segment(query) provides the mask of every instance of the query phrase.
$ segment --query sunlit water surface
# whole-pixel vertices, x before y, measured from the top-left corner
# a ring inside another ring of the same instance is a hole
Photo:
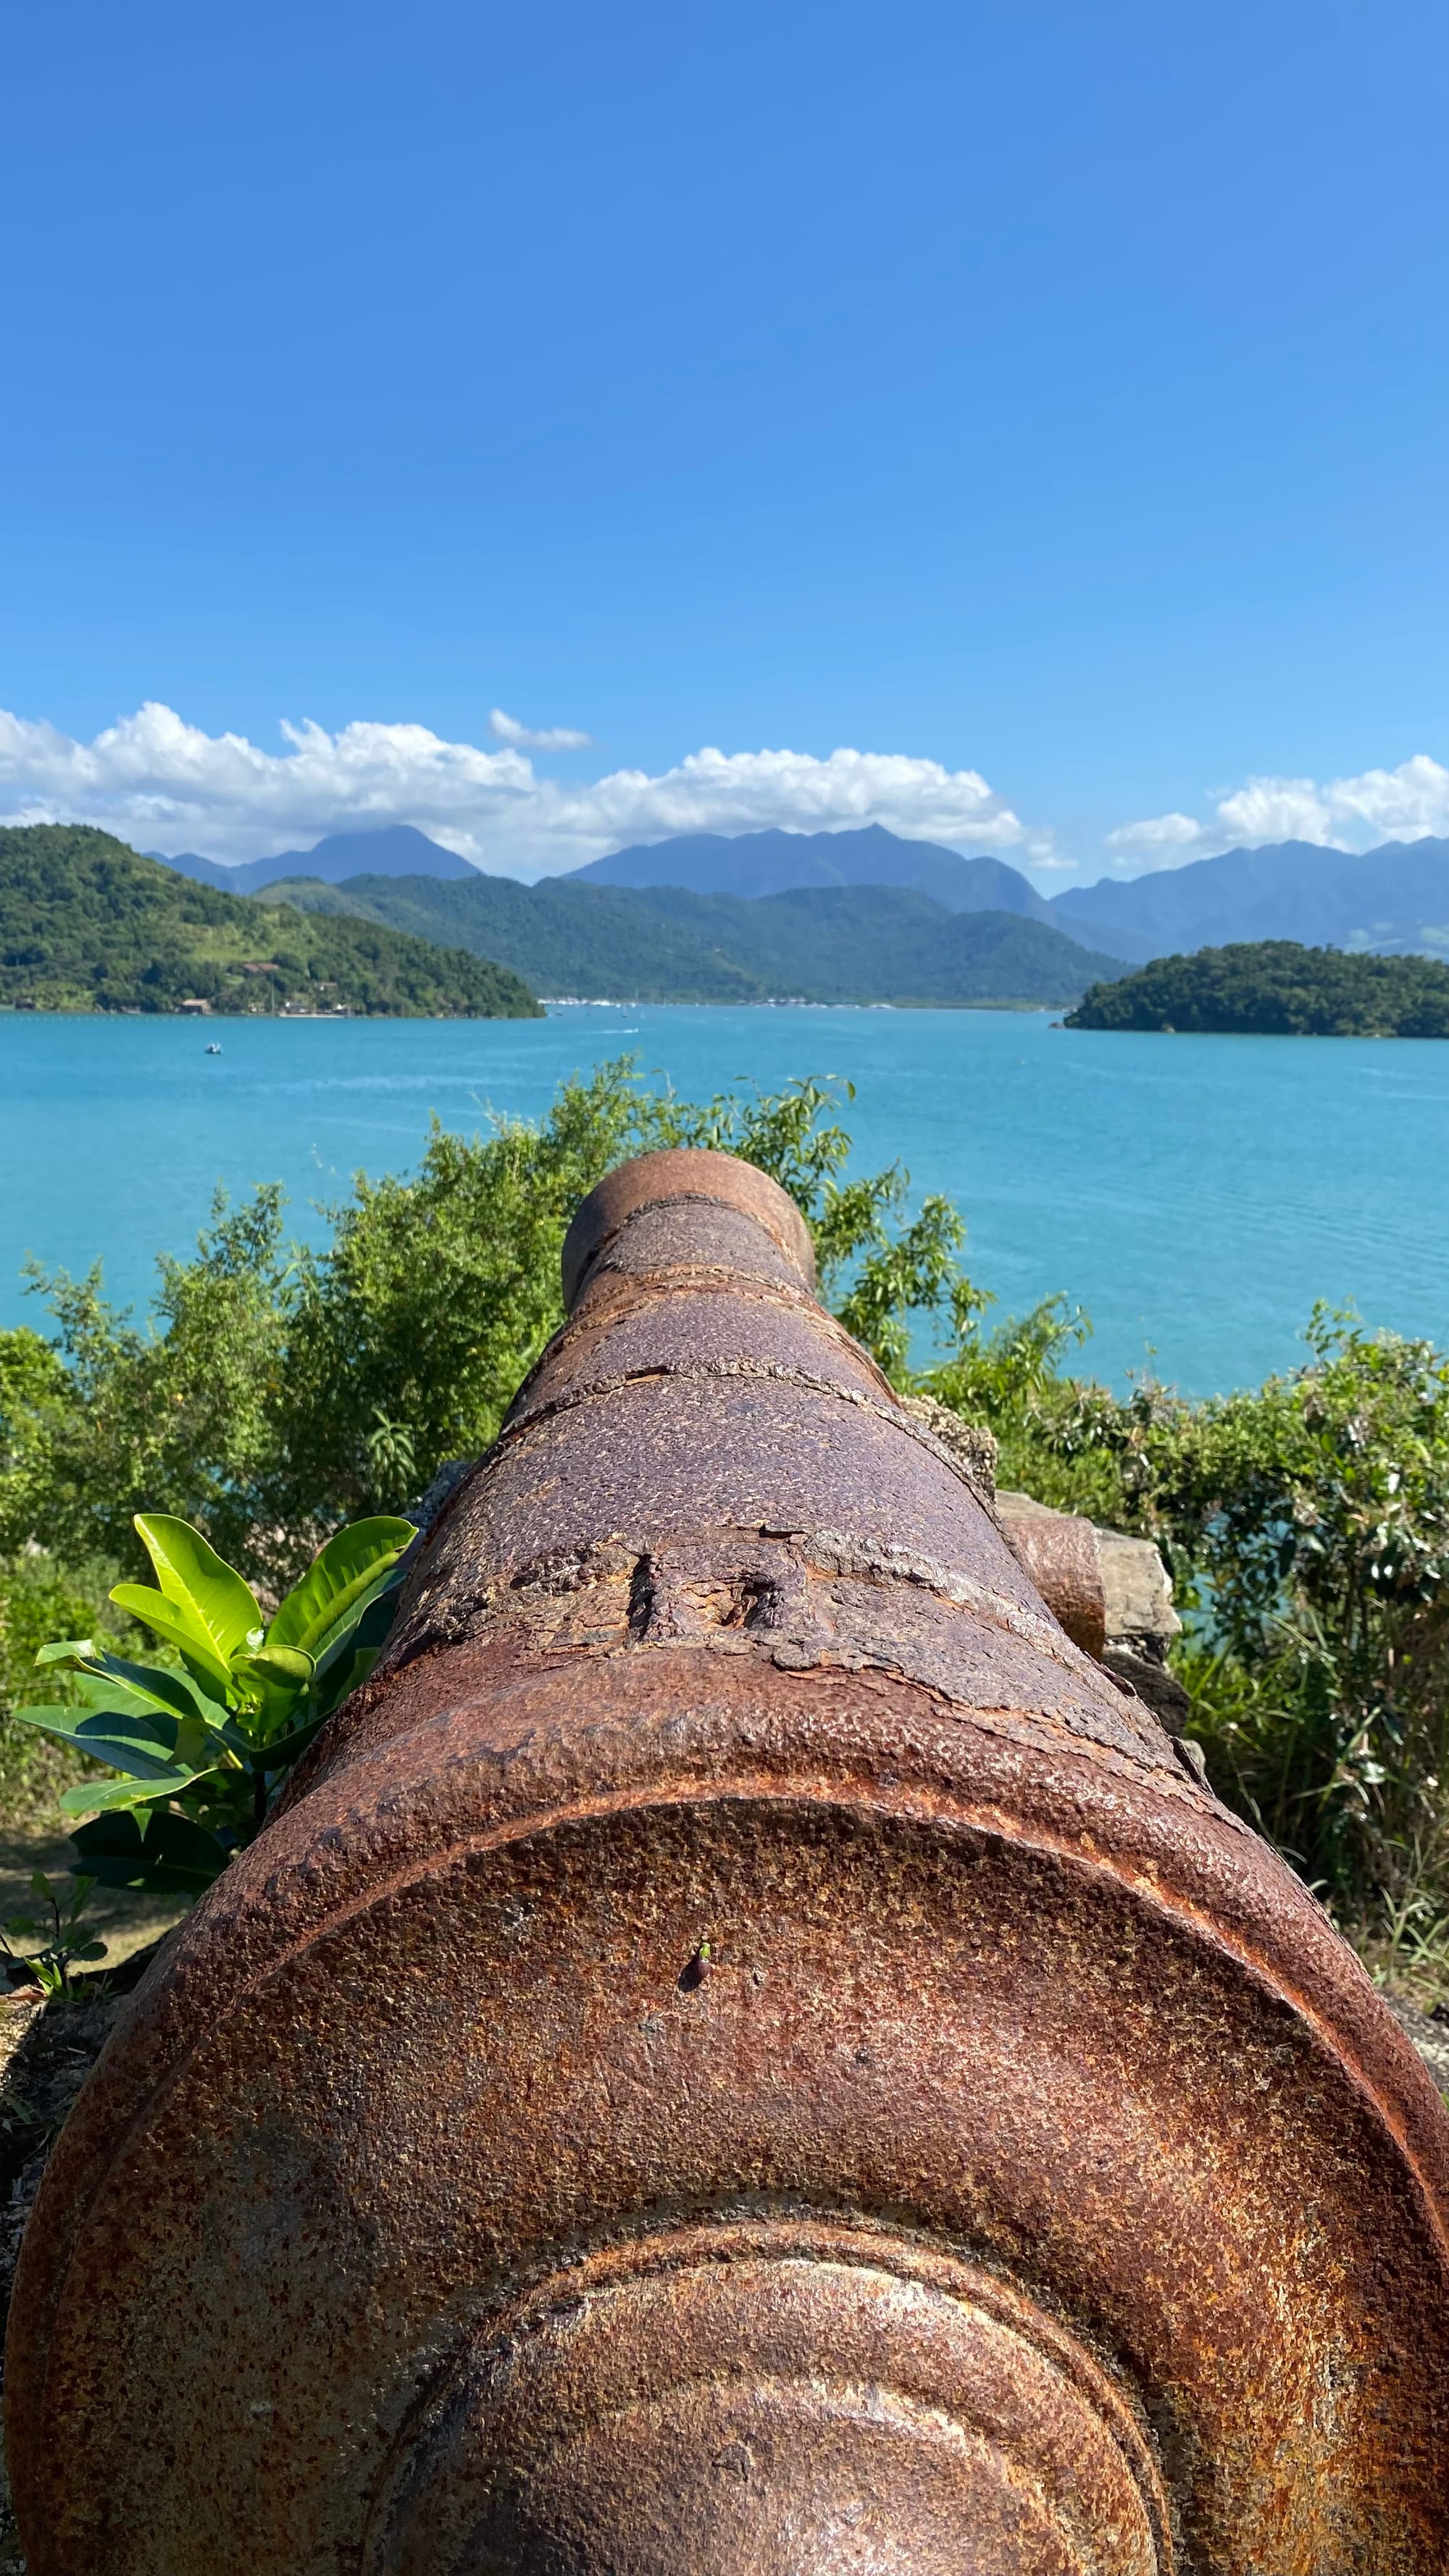
[[[903,1161],[913,1192],[948,1191],[969,1221],[969,1269],[1009,1313],[1061,1290],[1093,1318],[1092,1367],[1115,1382],[1146,1366],[1195,1394],[1255,1381],[1302,1358],[1301,1329],[1316,1298],[1356,1305],[1368,1320],[1449,1341],[1449,1043],[1127,1036],[1062,1032],[1044,1014],[600,1006],[556,1009],[543,1022],[298,1022],[0,1016],[0,1322],[45,1320],[20,1275],[25,1256],[78,1271],[100,1259],[109,1293],[123,1303],[147,1299],[157,1250],[188,1251],[219,1182],[235,1194],[280,1179],[297,1233],[319,1235],[318,1204],[343,1195],[355,1170],[404,1172],[416,1165],[433,1112],[451,1129],[486,1128],[490,1112],[538,1117],[562,1077],[624,1052],[690,1098],[744,1081],[771,1088],[806,1073],[851,1078],[857,1166]]]

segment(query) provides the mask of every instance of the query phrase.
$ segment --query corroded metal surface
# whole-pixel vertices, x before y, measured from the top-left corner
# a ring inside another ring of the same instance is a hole
[[[26,2242],[11,2333],[9,2431],[32,2576],[1032,2576],[1437,2576],[1449,2556],[1449,2123],[1414,2053],[1302,1887],[1200,1785],[1153,1720],[1052,1618],[963,1471],[812,1302],[786,1203],[741,1166],[655,1157],[612,1178],[572,1238],[573,1311],[490,1455],[450,1500],[416,1566],[386,1667],[325,1732],[268,1831],[203,1901],[138,1994],[60,2142]]]

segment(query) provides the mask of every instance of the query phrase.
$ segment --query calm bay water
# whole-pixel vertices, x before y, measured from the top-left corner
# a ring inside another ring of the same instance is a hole
[[[1113,1381],[1147,1365],[1193,1394],[1255,1381],[1303,1356],[1298,1335],[1315,1298],[1356,1303],[1367,1320],[1449,1341],[1449,1043],[1132,1037],[1055,1031],[1044,1014],[639,1007],[563,1009],[536,1023],[188,1021],[0,1015],[0,1322],[45,1321],[19,1275],[25,1255],[78,1271],[100,1258],[114,1299],[145,1302],[157,1249],[188,1251],[219,1180],[236,1194],[265,1179],[284,1182],[299,1235],[323,1231],[314,1204],[342,1196],[355,1170],[406,1172],[420,1156],[430,1114],[471,1133],[494,1111],[536,1117],[563,1076],[625,1051],[690,1098],[748,1080],[770,1089],[808,1073],[852,1078],[858,1094],[849,1116],[862,1169],[900,1157],[914,1190],[949,1191],[969,1221],[968,1267],[1010,1313],[1060,1289],[1094,1321],[1090,1366]]]

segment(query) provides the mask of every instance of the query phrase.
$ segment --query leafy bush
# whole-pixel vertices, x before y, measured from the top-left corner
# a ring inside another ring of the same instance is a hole
[[[1292,1859],[1344,1918],[1384,1916],[1425,1899],[1442,1915],[1449,1883],[1449,1362],[1427,1342],[1366,1331],[1353,1315],[1314,1311],[1305,1366],[1260,1388],[1192,1405],[1149,1383],[1123,1399],[1061,1373],[1058,1356],[1081,1324],[1052,1307],[988,1339],[973,1339],[929,1382],[937,1395],[991,1421],[1003,1442],[1003,1480],[1158,1541],[1191,1621],[1178,1661],[1215,1786]]]
[[[251,1588],[188,1523],[159,1514],[138,1516],[136,1525],[156,1575],[155,1587],[121,1583],[111,1594],[117,1606],[143,1621],[171,1652],[171,1662],[142,1664],[115,1654],[90,1637],[50,1642],[35,1656],[38,1666],[66,1674],[84,1713],[53,1704],[17,1711],[15,1720],[120,1775],[113,1782],[80,1781],[62,1793],[62,1812],[89,1818],[71,1837],[94,1881],[159,1893],[198,1892],[260,1830],[281,1782],[334,1708],[371,1670],[393,1614],[403,1552],[415,1533],[407,1520],[380,1518],[347,1527],[332,1538],[268,1623]]]
[[[69,1567],[35,1544],[0,1561],[0,1825],[14,1825],[37,1810],[53,1808],[63,1790],[81,1776],[84,1765],[66,1749],[13,1722],[15,1710],[34,1697],[34,1669],[37,1652],[56,1635],[88,1633],[100,1636],[113,1651],[127,1652],[137,1633],[107,1599],[120,1571],[113,1559],[96,1558]]]

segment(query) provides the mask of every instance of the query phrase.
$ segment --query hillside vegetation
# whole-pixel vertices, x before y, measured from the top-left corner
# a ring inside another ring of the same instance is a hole
[[[1049,925],[1007,911],[952,911],[922,892],[878,885],[811,888],[750,899],[663,886],[630,888],[554,878],[529,888],[507,878],[478,876],[468,883],[376,875],[352,879],[339,888],[294,881],[266,892],[319,913],[350,912],[497,956],[545,995],[632,1001],[759,1001],[1056,1004],[1073,999],[1095,978],[1118,971],[1118,960],[1079,947]]]
[[[1449,966],[1417,956],[1355,955],[1281,940],[1237,945],[1162,958],[1119,980],[1093,986],[1067,1020],[1067,1027],[1161,1032],[1449,1038]]]
[[[48,1010],[173,1012],[187,1000],[204,1000],[216,1011],[263,1015],[287,1010],[398,1016],[536,1017],[539,1005],[516,974],[474,953],[446,949],[365,917],[307,918],[290,907],[263,905],[195,883],[99,830],[81,826],[41,825],[0,830],[0,1006]]]
[[[639,1001],[748,1002],[764,998],[760,981],[691,933],[653,916],[634,893],[552,879],[531,887],[509,878],[476,875],[467,883],[369,874],[336,887],[296,880],[268,889],[262,900],[283,899],[310,911],[362,917],[502,959],[533,988],[546,996]]]
[[[920,891],[889,887],[844,886],[790,891],[750,901],[723,895],[702,896],[671,888],[648,889],[638,899],[662,916],[714,943],[775,993],[818,1002],[885,1001],[957,1005],[1002,1002],[1053,1004],[1074,999],[1089,980],[1120,972],[1120,960],[1079,946],[1049,925],[1006,910],[954,911]]]

